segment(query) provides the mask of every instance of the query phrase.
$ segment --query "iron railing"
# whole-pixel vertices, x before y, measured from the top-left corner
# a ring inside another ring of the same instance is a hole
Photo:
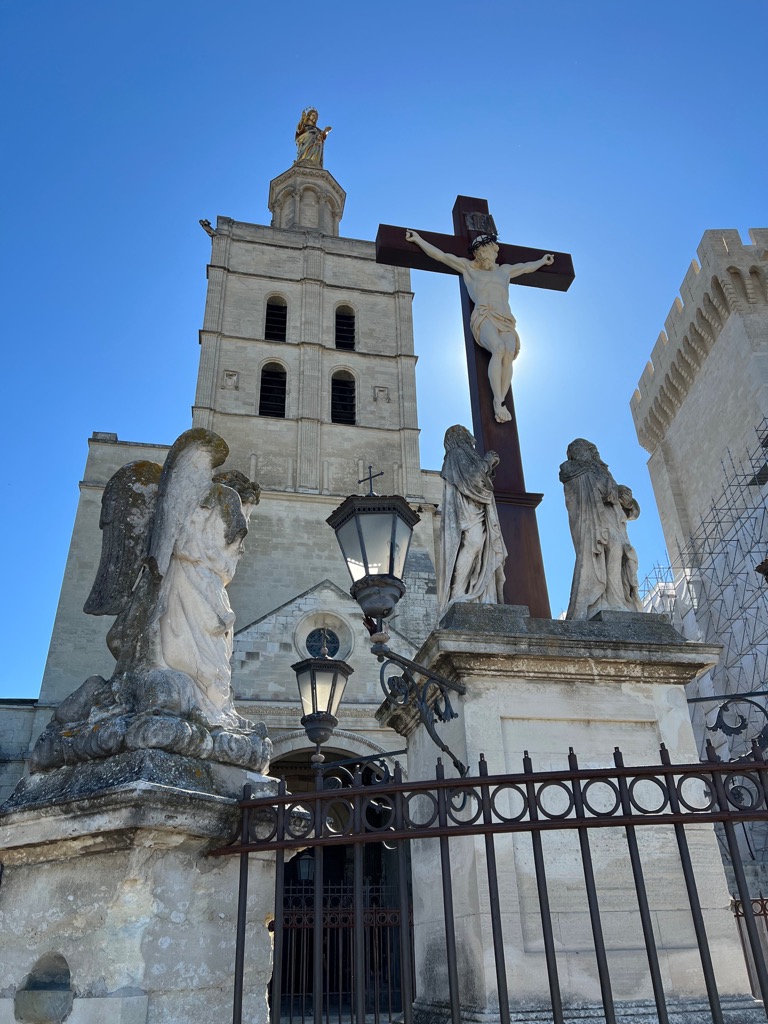
[[[565,1024],[558,957],[543,841],[547,832],[573,830],[577,834],[596,969],[606,1024],[616,1024],[617,1014],[600,906],[600,886],[596,880],[593,843],[603,829],[612,829],[623,835],[641,927],[655,1011],[659,1024],[671,1024],[647,884],[647,872],[638,830],[666,825],[674,836],[712,1023],[725,1021],[686,830],[687,826],[719,823],[732,860],[740,907],[743,941],[752,956],[756,989],[768,1007],[768,974],[754,908],[739,855],[736,826],[750,820],[768,820],[768,767],[757,747],[751,765],[719,763],[711,745],[709,763],[673,765],[663,744],[658,765],[627,768],[617,747],[613,767],[582,769],[571,749],[566,771],[535,771],[526,752],[520,774],[490,775],[482,757],[475,777],[446,778],[440,760],[433,780],[406,783],[398,766],[392,782],[364,787],[359,770],[351,788],[324,792],[320,775],[316,793],[288,795],[282,782],[277,797],[242,801],[242,828],[239,842],[214,852],[213,856],[240,855],[241,863],[233,1024],[241,1024],[248,858],[251,852],[273,850],[276,854],[276,907],[283,904],[285,850],[314,849],[313,906],[323,906],[323,851],[330,847],[352,843],[354,854],[351,919],[354,996],[347,1021],[366,1022],[363,846],[384,841],[396,848],[400,921],[408,920],[406,845],[415,840],[438,839],[444,923],[448,1000],[452,1024],[460,1024],[461,1011],[450,841],[461,836],[484,836],[490,922],[501,1024],[509,1024],[510,1014],[495,839],[504,834],[527,833],[530,838],[553,1024]],[[413,952],[410,928],[399,928],[403,1023],[412,1023]],[[275,916],[272,1024],[279,1024],[282,1004],[279,989],[285,944],[283,915]],[[323,993],[323,915],[316,915],[312,932],[313,992]],[[314,1024],[329,1020],[320,997],[312,1000]]]

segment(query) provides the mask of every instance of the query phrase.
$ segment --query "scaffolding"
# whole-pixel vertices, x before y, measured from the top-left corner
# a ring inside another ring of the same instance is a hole
[[[641,586],[645,609],[666,615],[686,638],[723,646],[718,665],[688,688],[693,725],[702,758],[707,738],[717,745],[719,755],[728,760],[748,755],[753,738],[768,748],[768,592],[768,567],[763,564],[768,554],[768,512],[766,505],[768,477],[768,417],[756,429],[757,441],[754,449],[738,460],[729,451],[723,463],[723,488],[689,539],[669,565],[656,565]],[[762,826],[752,837],[753,855],[760,860],[768,860],[768,829]],[[734,703],[717,720],[724,697],[753,695],[749,701]]]

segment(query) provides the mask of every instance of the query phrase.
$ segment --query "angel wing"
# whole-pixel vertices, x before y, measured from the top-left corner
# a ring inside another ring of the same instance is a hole
[[[161,465],[147,461],[137,461],[126,465],[116,472],[107,483],[102,497],[99,527],[102,531],[102,546],[100,562],[92,589],[84,606],[84,612],[95,615],[118,615],[126,606],[147,552],[161,474]]]
[[[180,435],[170,450],[163,467],[158,489],[157,506],[151,534],[148,559],[151,566],[162,576],[166,574],[177,538],[185,521],[205,499],[211,489],[213,470],[225,461],[229,452],[226,442],[218,435],[203,428],[193,428]]]

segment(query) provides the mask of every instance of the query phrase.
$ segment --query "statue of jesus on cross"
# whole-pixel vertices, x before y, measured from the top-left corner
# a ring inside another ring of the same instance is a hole
[[[475,341],[491,354],[488,373],[493,399],[494,414],[497,422],[504,423],[512,418],[503,402],[511,386],[513,363],[519,352],[520,342],[516,329],[516,322],[509,305],[508,286],[512,279],[538,270],[554,263],[554,256],[546,253],[540,260],[524,263],[498,265],[496,261],[499,250],[495,234],[482,235],[475,239],[469,248],[472,260],[444,252],[424,239],[414,230],[407,228],[405,236],[407,241],[414,243],[427,255],[461,274],[470,298],[474,305],[470,321],[470,328]]]

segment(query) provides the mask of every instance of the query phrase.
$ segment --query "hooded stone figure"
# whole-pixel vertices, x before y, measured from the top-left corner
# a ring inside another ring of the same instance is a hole
[[[594,444],[578,437],[567,448],[567,461],[560,466],[560,479],[564,486],[565,499],[576,557],[570,600],[566,619],[589,619],[601,610],[642,612],[637,575],[638,562],[636,553],[628,538],[626,522],[639,516],[640,509],[629,488],[616,483]]]
[[[465,427],[456,424],[447,430],[444,438],[445,456],[441,474],[444,483],[443,490],[439,592],[439,618],[454,602],[503,603],[504,568],[507,552],[502,536],[493,491],[492,478],[500,457],[493,451],[482,456],[475,450],[475,439]]]

